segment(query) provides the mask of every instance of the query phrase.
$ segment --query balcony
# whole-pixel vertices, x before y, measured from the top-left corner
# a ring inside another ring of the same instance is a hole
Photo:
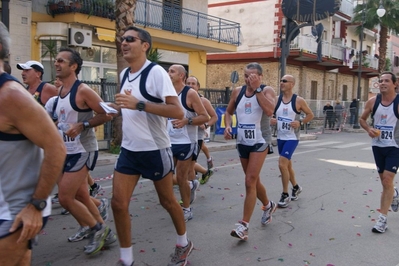
[[[290,51],[300,51],[304,53],[312,54],[317,55],[317,45],[316,40],[314,36],[301,35],[291,42],[290,47]],[[338,61],[341,66],[348,65],[350,64],[344,64],[344,55],[346,51],[347,47],[342,46],[323,41],[322,44],[322,57],[333,60]],[[378,69],[378,59],[371,55],[365,54],[362,59],[362,66],[365,68]],[[356,69],[358,62],[356,58],[358,57],[359,51],[353,48],[355,57],[352,61],[353,69]],[[327,63],[323,64],[327,66]]]
[[[240,24],[235,22],[223,19],[189,9],[182,8],[176,5],[166,4],[154,0],[150,2],[143,0],[138,0],[136,5],[135,20],[137,24],[142,26],[174,32],[192,36],[199,38],[240,46]]]
[[[67,0],[63,1],[64,0],[49,0],[46,6],[48,14],[54,16],[61,14],[70,13],[79,13],[86,14],[90,16],[96,16],[106,18],[113,20],[115,19],[115,6],[114,1],[110,0],[75,0],[71,1]]]
[[[183,8],[177,5],[168,4],[156,1],[137,0],[136,6],[135,17],[135,24],[150,28],[159,29],[191,36],[202,39],[209,40],[232,45],[240,46],[240,24],[238,23],[192,10]],[[113,0],[75,0],[71,1],[65,0],[49,0],[46,6],[48,14],[54,16],[67,13],[80,13],[106,18],[113,20],[115,19],[115,6]]]
[[[339,8],[339,12],[340,12],[350,17],[354,16],[353,15],[353,13],[354,5],[352,0],[342,0],[340,10]]]

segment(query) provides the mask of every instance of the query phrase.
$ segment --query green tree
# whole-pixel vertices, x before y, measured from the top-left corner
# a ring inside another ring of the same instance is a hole
[[[366,28],[372,30],[380,26],[379,53],[379,59],[378,72],[380,73],[385,70],[386,60],[387,44],[388,34],[395,34],[399,33],[399,0],[365,0],[359,3],[354,9],[354,15],[352,21],[353,23],[357,23],[361,24],[357,28],[357,32],[360,33],[362,22],[365,29]],[[379,7],[381,3],[386,11],[385,15],[381,19],[377,14],[377,10]]]

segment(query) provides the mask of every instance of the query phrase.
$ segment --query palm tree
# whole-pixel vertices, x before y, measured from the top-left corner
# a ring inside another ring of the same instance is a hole
[[[379,59],[378,72],[380,73],[385,70],[386,60],[387,44],[388,34],[392,33],[395,34],[399,33],[399,1],[395,0],[365,0],[361,3],[358,3],[354,10],[354,14],[352,22],[361,24],[362,22],[365,29],[366,28],[372,30],[380,26],[379,51]],[[377,15],[377,10],[379,7],[381,3],[386,10],[386,14],[381,18]],[[361,29],[362,24],[356,29],[359,34]]]
[[[136,0],[116,0],[115,5],[116,9],[115,12],[115,22],[116,36],[115,40],[117,51],[117,69],[118,73],[128,66],[127,62],[123,59],[122,55],[121,46],[121,38],[125,30],[128,26],[132,26],[135,22],[134,15],[136,7]],[[119,117],[115,118],[112,126],[113,134],[112,146],[120,146],[122,138],[122,119],[120,115]],[[117,85],[117,93],[119,88]]]

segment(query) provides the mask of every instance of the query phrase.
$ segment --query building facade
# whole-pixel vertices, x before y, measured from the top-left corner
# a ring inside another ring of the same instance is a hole
[[[14,76],[21,79],[21,71],[16,68],[17,64],[32,60],[40,61],[45,67],[44,81],[52,81],[56,78],[53,63],[59,47],[69,46],[79,51],[84,61],[79,78],[84,81],[99,81],[104,78],[109,82],[118,82],[117,63],[117,53],[115,43],[115,0],[8,0],[9,5],[3,3],[4,7],[9,6],[8,10],[1,10],[9,16],[8,24],[12,42],[12,47],[10,52],[9,61]],[[240,42],[240,27],[238,23],[213,16],[207,15],[208,5],[207,0],[186,1],[180,0],[136,0],[135,26],[145,28],[153,37],[153,48],[159,53],[159,63],[166,68],[172,64],[182,64],[187,68],[189,75],[195,75],[201,83],[205,85],[207,69],[206,55],[210,52],[235,52]],[[103,139],[104,135],[101,127],[96,133],[99,140]],[[6,19],[3,15],[1,20]]]
[[[312,26],[301,27],[299,35],[290,43],[290,50],[287,61],[286,73],[295,76],[297,81],[297,93],[306,99],[312,100],[318,106],[311,106],[313,110],[321,110],[323,104],[320,100],[330,100],[350,101],[357,97],[358,79],[359,69],[361,73],[360,87],[361,87],[360,102],[368,99],[370,90],[369,79],[377,75],[378,60],[377,55],[378,31],[364,30],[364,37],[362,45],[362,51],[360,51],[360,38],[356,31],[357,25],[352,23],[353,9],[357,1],[347,0],[342,0],[339,11],[329,18],[315,22],[315,25],[322,24],[323,30],[320,37],[322,50],[320,63],[317,57],[317,37],[312,34]],[[241,24],[242,44],[235,53],[220,53],[208,54],[208,64],[207,87],[212,88],[224,88],[231,85],[230,80],[231,71],[239,71],[239,84],[244,83],[243,74],[243,69],[247,63],[255,61],[260,63],[264,69],[264,82],[278,90],[280,75],[281,40],[285,38],[285,28],[286,20],[283,14],[280,0],[259,0],[237,1],[210,0],[208,6],[208,13],[215,16],[222,16],[227,19],[233,19]],[[362,56],[362,68],[358,66],[359,56]]]

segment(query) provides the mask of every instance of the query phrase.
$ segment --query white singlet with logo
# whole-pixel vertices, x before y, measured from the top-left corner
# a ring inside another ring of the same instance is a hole
[[[240,101],[237,105],[236,111],[237,117],[237,144],[240,144],[248,146],[252,146],[258,143],[266,143],[266,142],[262,135],[261,126],[261,119],[263,114],[263,110],[259,104],[255,95],[248,97],[244,94]]]
[[[291,122],[296,121],[294,120],[299,120],[298,116],[300,116],[293,110],[291,101],[285,104],[282,100],[279,107],[276,112],[277,126],[277,138],[283,140],[298,140],[299,138],[299,129],[297,130],[291,127]]]
[[[374,115],[374,128],[379,129],[381,134],[377,137],[372,139],[372,146],[385,147],[399,147],[398,143],[399,141],[399,134],[398,119],[395,115],[393,108],[395,107],[393,101],[390,105],[386,106],[379,104],[376,111]]]
[[[167,118],[147,112],[122,108],[122,127],[123,133],[122,144],[121,146],[130,151],[150,151],[163,149],[171,146],[168,134],[166,128]],[[161,66],[156,65],[150,70],[145,84],[145,88],[148,94],[165,102],[166,97],[171,96],[178,96],[167,73]],[[125,95],[125,90],[131,91],[129,92],[140,101],[149,102],[140,92],[140,82],[141,76],[138,76],[151,62],[147,60],[140,70],[134,73],[129,73],[129,78],[126,80],[120,93]],[[125,70],[120,73],[120,79],[122,80]],[[158,103],[162,104],[166,103]]]

